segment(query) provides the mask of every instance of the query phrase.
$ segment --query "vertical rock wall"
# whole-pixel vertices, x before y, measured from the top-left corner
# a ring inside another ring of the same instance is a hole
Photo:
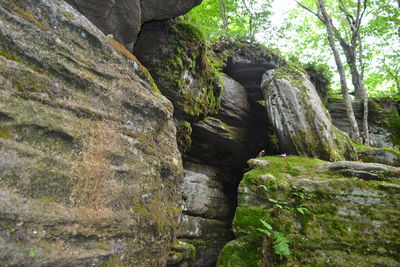
[[[1,0],[0,11],[0,236],[0,266],[121,266],[165,266],[180,214],[180,187],[183,175],[180,154],[177,149],[172,104],[160,94],[146,69],[119,43],[106,37],[84,17],[63,1],[56,0],[44,1]]]

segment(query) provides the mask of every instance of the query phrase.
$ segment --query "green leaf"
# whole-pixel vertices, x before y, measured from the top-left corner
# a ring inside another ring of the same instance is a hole
[[[37,252],[37,251],[33,249],[29,249],[28,252],[29,256],[34,257],[36,257],[38,253]]]
[[[260,221],[267,230],[272,231],[273,228],[272,227],[270,224],[261,219],[260,220]]]
[[[289,245],[290,241],[281,233],[279,232],[275,232],[273,235],[274,243],[273,241],[273,246],[274,252],[282,258],[283,257],[288,257],[291,255],[290,252]]]

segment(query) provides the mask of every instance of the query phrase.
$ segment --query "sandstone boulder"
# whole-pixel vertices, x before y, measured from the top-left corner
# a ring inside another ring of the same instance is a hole
[[[240,184],[238,195],[238,205],[232,227],[237,239],[228,243],[222,250],[217,263],[217,267],[240,266],[278,266],[283,263],[289,266],[351,266],[355,264],[359,266],[377,265],[382,266],[398,266],[398,238],[400,231],[398,216],[400,205],[400,187],[394,179],[399,176],[394,172],[385,172],[384,181],[370,181],[346,177],[330,168],[319,168],[316,164],[324,164],[328,166],[357,168],[357,170],[366,170],[371,173],[394,168],[389,166],[364,165],[357,162],[324,163],[320,160],[295,156],[282,157],[264,157],[270,164],[266,166],[259,166],[246,173]],[[272,248],[277,242],[276,236],[289,240],[288,247],[290,258],[278,254],[283,251]],[[269,223],[268,229],[263,222]],[[271,232],[270,237],[265,232]]]
[[[59,0],[25,1],[18,0],[1,0],[0,11],[0,240],[0,266],[97,266],[103,264],[107,266],[161,266],[166,264],[174,230],[177,226],[179,218],[180,185],[182,181],[182,169],[180,155],[177,149],[172,104],[159,93],[147,71],[122,45],[106,37],[84,17],[63,1]]]
[[[138,58],[149,70],[160,90],[174,105],[175,111],[175,117],[179,120],[184,120],[192,122],[203,118],[210,114],[215,114],[218,110],[220,105],[221,83],[209,62],[206,53],[205,39],[201,31],[189,24],[179,20],[177,23],[161,22],[153,22],[145,25],[135,47],[134,52]]]
[[[126,1],[104,0],[100,1],[92,0],[67,0],[71,5],[84,15],[101,30],[105,34],[112,34],[117,40],[123,44],[130,50],[132,50],[143,23],[152,20],[163,20],[173,18],[183,14],[187,12],[196,5],[200,4],[202,0],[192,0],[188,1],[176,0],[159,1],[153,0],[130,0]]]
[[[323,106],[321,101],[314,87],[302,69],[291,64],[284,67],[274,70],[267,71],[262,82],[262,91],[264,95],[269,119],[273,125],[282,151],[288,154],[296,154],[311,157],[316,157],[327,160],[356,159],[357,155],[348,136],[334,127],[331,122],[328,112]]]

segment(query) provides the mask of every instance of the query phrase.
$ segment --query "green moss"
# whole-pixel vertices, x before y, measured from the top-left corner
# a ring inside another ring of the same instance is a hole
[[[192,42],[196,42],[205,43],[205,39],[203,34],[202,31],[190,23],[181,20],[171,26],[170,30],[175,34],[180,36],[183,40]]]
[[[7,52],[8,51],[0,50],[0,56],[2,56],[10,60],[12,60],[20,63],[21,61],[22,63],[22,59],[16,56],[15,54]]]
[[[191,146],[191,137],[192,129],[190,123],[186,121],[178,121],[177,128],[177,142],[179,151],[184,155],[184,154],[188,152]]]
[[[221,78],[209,59],[204,37],[201,31],[187,22],[180,21],[176,23],[165,25],[168,33],[165,37],[168,42],[148,42],[144,43],[138,42],[136,47],[140,59],[149,69],[162,93],[172,102],[175,108],[175,115],[179,120],[194,121],[201,120],[209,114],[214,114],[218,111],[220,104],[221,82]],[[152,40],[160,36],[148,36]],[[158,53],[158,58],[153,57],[153,53]],[[160,50],[166,52],[159,53]]]
[[[64,12],[63,14],[66,19],[70,20],[74,20],[75,18],[74,14],[73,14],[69,12]]]
[[[259,267],[263,266],[262,259],[263,252],[262,247],[262,241],[257,239],[241,238],[230,242],[222,248],[216,267],[221,267]]]
[[[122,267],[124,266],[122,262],[118,256],[114,255],[107,258],[107,260],[100,264],[100,267]]]
[[[326,162],[316,158],[309,158],[298,156],[290,156],[283,158],[279,156],[267,156],[257,160],[265,160],[270,163],[268,166],[260,167],[252,170],[246,173],[242,182],[244,184],[251,184],[258,183],[260,175],[265,174],[270,174],[279,179],[277,182],[285,180],[285,174],[299,175],[314,171],[315,167],[315,164]]]
[[[13,134],[8,130],[10,129],[5,128],[1,128],[0,126],[0,138],[5,139],[11,139],[13,138]]]
[[[257,228],[262,228],[260,218],[269,223],[274,230],[282,232],[291,240],[290,244],[292,255],[287,262],[280,262],[273,260],[273,265],[296,266],[300,265],[313,266],[329,262],[333,265],[348,266],[352,262],[341,259],[345,254],[357,261],[363,266],[368,266],[375,262],[382,262],[393,263],[398,257],[397,240],[392,238],[399,235],[397,216],[400,200],[397,193],[394,193],[396,185],[380,181],[369,181],[347,178],[338,173],[314,166],[321,160],[296,157],[265,157],[261,159],[269,162],[269,166],[252,165],[256,168],[247,173],[241,183],[241,188],[246,187],[246,190],[239,190],[239,203],[233,223],[233,229],[239,240],[260,238]],[[233,245],[227,244],[225,254],[221,253],[221,263],[229,262],[230,255],[238,255],[243,250],[238,246]],[[262,260],[262,254],[258,254],[259,250],[268,251],[263,244],[259,243],[253,247],[251,252],[246,252],[239,257],[239,262],[246,261],[246,253],[258,255],[258,259]],[[262,177],[272,173],[274,177]]]
[[[37,27],[42,30],[49,30],[49,27],[38,20],[32,12],[28,12],[18,7],[13,3],[4,3],[4,5],[8,8],[12,10],[20,17],[28,21],[33,24]]]

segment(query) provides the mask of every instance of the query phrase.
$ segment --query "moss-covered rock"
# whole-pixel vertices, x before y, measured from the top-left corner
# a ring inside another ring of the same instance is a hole
[[[233,230],[238,239],[227,244],[221,252],[217,266],[235,266],[234,261],[240,266],[263,266],[267,263],[276,266],[319,266],[323,265],[336,266],[369,266],[373,265],[394,266],[399,264],[399,233],[398,210],[400,206],[398,171],[381,173],[383,181],[366,181],[351,177],[346,177],[335,171],[317,166],[322,160],[290,156],[291,157],[266,157],[261,159],[269,162],[268,166],[259,166],[246,173],[239,187],[238,206],[233,223]],[[272,227],[271,232],[281,232],[290,242],[291,257],[277,257],[271,246],[265,245],[272,242],[267,235],[263,235],[261,230],[267,230],[261,220],[265,221]],[[254,265],[244,265],[249,261]]]
[[[179,152],[176,143],[172,104],[156,90],[145,70],[123,46],[107,38],[85,18],[63,1],[56,0],[48,1],[1,0],[0,13],[0,185],[0,266],[161,266],[166,264],[169,250],[180,215],[180,187],[183,171]]]
[[[395,148],[378,148],[366,146],[356,142],[354,142],[354,146],[356,149],[360,160],[364,162],[372,162],[385,164],[395,166],[400,166],[400,151]]]
[[[274,70],[268,71],[264,77],[262,85],[262,89],[266,102],[266,106],[269,118],[274,127],[274,130],[278,138],[281,150],[285,153],[319,158],[332,161],[340,160],[344,158],[349,159],[357,159],[357,155],[349,137],[332,125],[328,112],[324,107],[312,84],[308,79],[305,70],[295,64],[290,63],[285,66]]]
[[[184,155],[190,150],[192,142],[191,138],[192,130],[191,124],[187,121],[183,121],[181,120],[176,122],[177,134],[177,138],[178,148],[180,152]]]
[[[391,147],[395,146],[399,147],[400,143],[400,117],[397,109],[397,105],[396,101],[386,98],[369,98],[369,112],[368,114],[370,142],[372,146],[381,148],[386,147]],[[327,103],[327,107],[331,115],[333,124],[341,130],[347,133],[349,133],[350,126],[346,114],[345,106],[343,100],[330,98]],[[363,104],[359,101],[353,101],[353,107],[354,113],[360,128],[362,128],[363,112]]]
[[[215,114],[218,110],[220,105],[221,81],[217,73],[211,65],[206,53],[206,46],[204,37],[201,31],[186,22],[180,21],[175,23],[167,22],[156,22],[145,25],[135,47],[134,52],[142,63],[147,67],[154,78],[162,94],[173,102],[175,109],[175,117],[180,120],[195,121],[205,117],[209,114]]]
[[[146,0],[148,1],[134,0],[124,1],[104,0],[100,2],[95,1],[75,0],[66,0],[70,5],[83,14],[105,34],[114,36],[116,40],[124,45],[130,50],[132,50],[143,23],[149,21],[171,19],[186,13],[195,6],[201,3],[201,0],[190,0],[186,1],[168,0],[161,2],[157,0]],[[73,17],[73,14],[67,12],[63,15],[69,18]]]

